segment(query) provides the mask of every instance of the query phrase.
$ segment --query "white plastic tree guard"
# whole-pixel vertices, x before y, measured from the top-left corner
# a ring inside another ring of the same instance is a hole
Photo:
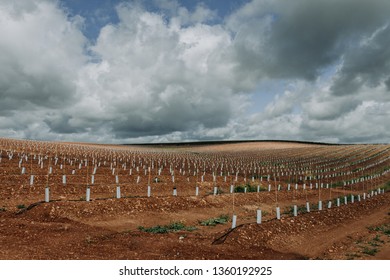
[[[280,207],[276,207],[276,217],[279,221],[281,217],[280,214]]]
[[[89,202],[90,200],[90,187],[88,186],[86,190],[86,201]]]
[[[309,214],[310,211],[310,203],[308,202],[306,202],[306,209]]]
[[[237,217],[238,216],[234,215],[232,217],[232,229],[234,229],[236,227]]]
[[[257,224],[261,224],[262,220],[262,212],[259,208],[257,211]]]
[[[45,201],[47,204],[50,200],[50,192],[49,187],[46,187],[45,190]]]
[[[121,198],[121,191],[120,186],[117,186],[116,189],[116,197],[117,199]]]

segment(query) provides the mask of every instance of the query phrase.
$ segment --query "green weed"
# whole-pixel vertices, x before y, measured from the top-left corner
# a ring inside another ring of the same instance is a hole
[[[228,216],[226,215],[222,215],[216,218],[212,218],[204,221],[202,221],[199,223],[203,226],[216,226],[218,224],[224,224],[228,222],[229,220]]]
[[[373,241],[377,242],[384,243],[384,241],[380,239],[380,235],[376,235],[373,239]]]
[[[297,205],[297,214],[301,213],[305,213],[307,212],[306,205]],[[292,215],[293,215],[294,211],[294,206],[289,206],[283,213],[283,214]]]
[[[379,251],[375,248],[372,248],[364,247],[362,253],[373,256]]]
[[[379,226],[373,227],[368,227],[368,229],[372,231],[376,231],[381,232],[388,236],[390,236],[390,224],[384,224]]]
[[[234,190],[235,193],[253,192],[257,192],[257,186],[253,186],[248,183],[245,185],[240,185],[235,187]],[[264,191],[267,189],[265,189],[260,186],[259,192],[260,191]]]
[[[180,231],[193,231],[197,229],[196,227],[188,227],[183,224],[184,223],[179,222],[175,222],[168,225],[163,226],[159,225],[153,227],[147,228],[140,226],[138,228],[139,230],[145,232],[162,234],[164,233]]]

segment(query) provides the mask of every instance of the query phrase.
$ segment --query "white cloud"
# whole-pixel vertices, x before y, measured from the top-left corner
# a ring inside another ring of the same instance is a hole
[[[104,25],[96,41],[89,41],[82,33],[84,19],[78,16],[71,17],[59,2],[53,0],[5,1],[0,2],[0,135],[23,138],[111,142],[125,142],[230,139],[287,139],[341,142],[387,142],[390,137],[389,95],[390,83],[388,41],[390,29],[388,23],[389,3],[377,0],[370,6],[364,1],[355,1],[356,14],[346,17],[344,12],[350,8],[351,0],[330,4],[326,1],[315,2],[302,0],[287,3],[262,0],[250,2],[216,25],[217,13],[200,3],[191,11],[175,1],[157,0],[160,12],[149,12],[138,2],[128,2],[117,5],[118,23]],[[248,113],[250,96],[265,79],[274,80],[286,85],[276,92],[274,100],[266,106],[263,112]],[[333,21],[327,20],[334,14]]]
[[[0,7],[0,116],[5,116],[9,124],[9,128],[1,131],[5,131],[5,135],[12,131],[11,135],[29,136],[35,137],[34,131],[39,127],[48,130],[44,122],[46,114],[53,113],[66,108],[77,102],[76,87],[76,82],[78,78],[78,69],[82,68],[87,58],[84,54],[84,47],[87,41],[80,30],[83,21],[78,17],[69,18],[66,13],[59,9],[54,1],[1,1]],[[41,134],[43,139],[47,134]]]
[[[183,26],[165,19],[163,15],[145,11],[141,6],[122,4],[117,7],[120,22],[116,25],[106,25],[101,31],[96,43],[91,49],[100,62],[92,62],[86,65],[81,72],[78,84],[78,94],[83,98],[68,111],[67,115],[77,119],[72,122],[76,129],[102,127],[109,133],[123,139],[151,135],[159,136],[182,131],[196,130],[200,127],[210,129],[224,126],[237,113],[236,102],[242,102],[240,95],[235,95],[231,88],[234,78],[231,61],[221,59],[231,46],[231,38],[221,25],[208,25],[199,23],[189,26]],[[193,13],[199,13],[198,7]]]

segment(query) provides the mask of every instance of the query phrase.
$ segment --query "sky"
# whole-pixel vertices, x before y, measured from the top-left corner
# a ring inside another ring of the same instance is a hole
[[[57,141],[76,141],[106,143],[137,143],[226,140],[294,140],[339,143],[390,143],[390,0],[297,0],[293,1],[261,0],[240,0],[170,1],[166,0],[130,1],[108,0],[96,1],[66,0],[0,0],[0,137]]]

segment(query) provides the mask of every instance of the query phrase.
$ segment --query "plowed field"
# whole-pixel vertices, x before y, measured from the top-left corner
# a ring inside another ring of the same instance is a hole
[[[270,142],[168,147],[114,146],[84,144],[39,142],[0,139],[0,246],[2,259],[390,259],[390,194],[387,190],[390,182],[390,145],[347,145],[341,146]],[[261,224],[257,223],[257,209],[262,211]],[[236,227],[232,229],[232,215],[237,217]],[[50,198],[45,198],[45,189],[49,189]],[[87,202],[86,189],[90,189],[90,198]],[[297,205],[297,217],[293,211],[293,205]],[[276,214],[277,206],[280,210],[280,220]],[[305,208],[308,202],[310,211]]]

